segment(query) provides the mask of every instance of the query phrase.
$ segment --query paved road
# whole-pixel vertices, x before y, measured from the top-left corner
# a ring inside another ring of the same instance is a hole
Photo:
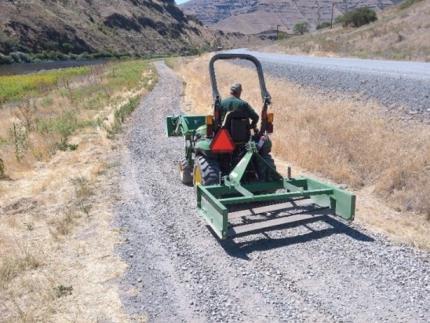
[[[158,63],[159,82],[152,93],[145,98],[129,123],[122,150],[121,174],[119,183],[121,198],[116,207],[117,221],[125,241],[119,251],[129,266],[122,283],[122,302],[131,315],[147,315],[150,322],[386,322],[427,322],[430,315],[430,255],[407,247],[394,245],[354,225],[350,227],[327,216],[322,219],[223,242],[217,240],[197,215],[194,190],[181,184],[178,177],[177,162],[183,155],[183,139],[165,138],[165,116],[179,112],[183,82],[168,68]]]
[[[305,86],[313,86],[325,91],[338,91],[346,93],[358,93],[366,99],[375,99],[389,108],[405,108],[404,112],[421,117],[430,118],[430,63],[420,62],[414,62],[341,58],[315,57],[307,56],[279,54],[251,51],[244,49],[237,49],[229,52],[247,53],[255,56],[261,60],[266,72],[280,78],[284,78]]]

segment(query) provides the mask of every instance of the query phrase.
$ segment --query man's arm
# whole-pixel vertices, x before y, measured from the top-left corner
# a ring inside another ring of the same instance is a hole
[[[248,111],[249,115],[249,116],[252,121],[251,126],[251,128],[255,128],[256,127],[259,120],[259,116],[249,104],[247,102],[246,107]]]
[[[221,101],[220,106],[220,111],[221,123],[223,124],[225,117],[225,116],[228,111],[227,112],[228,108],[228,104],[227,99],[225,99]]]

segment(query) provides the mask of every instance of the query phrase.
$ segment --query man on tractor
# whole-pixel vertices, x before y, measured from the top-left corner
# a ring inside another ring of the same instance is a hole
[[[251,129],[254,129],[254,136],[252,136],[252,140],[256,141],[259,152],[262,158],[274,169],[276,169],[274,162],[270,154],[271,148],[271,142],[267,135],[258,135],[259,133],[257,126],[260,117],[248,103],[240,98],[242,93],[242,86],[239,82],[231,86],[230,92],[231,96],[221,101],[221,114],[222,126],[227,129],[236,145],[238,154],[237,157],[241,158],[246,151],[244,148],[245,144],[251,139]],[[267,168],[263,163],[256,161],[255,166],[260,180],[268,180],[268,173]]]
[[[231,86],[230,92],[231,96],[221,101],[222,118],[224,126],[227,120],[226,115],[233,112],[239,114],[243,117],[251,120],[250,128],[253,129],[257,132],[257,124],[259,120],[259,116],[249,104],[245,101],[241,99],[242,87],[241,83],[236,83]]]
[[[310,201],[309,208],[317,204],[322,208],[330,207],[335,214],[347,220],[353,220],[355,209],[355,196],[336,187],[308,178],[285,178],[277,171],[271,153],[271,145],[270,135],[273,131],[273,114],[267,112],[272,100],[266,88],[262,66],[258,59],[248,54],[220,53],[210,58],[209,69],[213,100],[213,114],[197,116],[169,116],[166,123],[168,136],[173,137],[183,136],[185,140],[185,155],[179,165],[181,181],[187,185],[195,185],[199,212],[220,239],[225,239],[251,232],[263,232],[268,228],[291,222],[292,217],[280,212],[281,217],[273,217],[286,207],[276,203],[291,203],[293,207],[287,207],[288,212],[297,208],[296,199],[303,200],[314,196],[314,200]],[[234,84],[230,89],[231,96],[223,101],[218,88],[215,70],[215,63],[220,60],[235,60],[237,59],[246,60],[255,64],[260,87],[261,97],[263,104],[259,117],[247,102],[241,100],[242,88],[241,84]],[[264,211],[263,216],[253,218],[259,205],[265,206],[277,206],[276,212],[270,212],[270,216]],[[305,216],[301,204],[295,215]],[[307,215],[312,222],[315,218],[316,209]],[[235,211],[251,213],[250,217],[239,215]],[[265,225],[261,219],[266,216],[269,221]]]

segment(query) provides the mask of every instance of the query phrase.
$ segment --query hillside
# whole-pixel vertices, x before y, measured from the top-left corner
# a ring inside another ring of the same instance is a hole
[[[181,52],[206,46],[212,41],[213,35],[203,28],[199,22],[188,19],[175,4],[174,0],[163,1],[159,0],[111,0],[107,1],[97,0],[90,1],[84,0],[65,1],[45,0],[19,1],[0,1],[0,53],[6,55],[12,52],[39,53],[47,52],[72,53],[79,54],[85,52],[91,53],[138,54],[161,54],[169,52]]]
[[[430,0],[410,0],[379,13],[379,19],[374,23],[357,28],[344,28],[336,25],[332,30],[328,29],[290,38],[270,47],[269,51],[279,51],[296,54],[301,54],[351,56],[366,58],[375,58],[430,61]]]
[[[230,32],[236,31],[248,34],[259,33],[266,30],[275,29],[278,24],[281,30],[287,31],[291,31],[296,23],[304,21],[308,22],[311,27],[316,27],[319,23],[330,21],[331,17],[332,4],[333,0],[240,0],[236,1],[220,0],[191,0],[180,7],[188,14],[194,15],[205,24],[214,28]],[[383,9],[399,2],[399,0],[354,0],[348,1],[337,2],[334,6],[334,16],[338,16],[349,10],[359,7],[367,6],[376,10]]]

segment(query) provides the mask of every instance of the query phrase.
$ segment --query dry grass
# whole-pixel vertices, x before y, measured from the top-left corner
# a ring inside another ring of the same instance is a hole
[[[403,9],[399,6],[388,9],[378,15],[378,21],[374,23],[357,28],[344,28],[337,26],[332,30],[328,29],[282,41],[278,44],[269,48],[269,50],[285,51],[289,53],[302,53],[320,55],[356,56],[363,58],[376,58],[417,60],[430,61],[430,25],[428,17],[430,16],[430,0],[415,1],[411,6]]]
[[[24,271],[38,268],[41,264],[39,259],[38,259],[27,250],[18,250],[10,257],[5,257],[2,262],[0,268],[0,286],[4,286],[3,287],[13,279],[18,276]]]
[[[87,131],[71,138],[81,143],[77,151],[59,153],[36,171],[27,172],[25,177],[19,180],[3,182],[0,184],[4,189],[0,203],[0,302],[0,317],[6,321],[96,321],[101,318],[108,317],[116,321],[124,321],[128,319],[122,311],[116,280],[126,267],[115,254],[114,249],[119,240],[118,232],[111,227],[113,202],[115,198],[116,186],[116,169],[109,166],[119,158],[113,150],[116,143],[94,131]]]
[[[70,234],[75,226],[79,223],[79,219],[84,215],[88,217],[89,216],[93,205],[96,202],[90,198],[95,195],[93,184],[86,178],[80,176],[70,180],[75,192],[71,203],[67,207],[60,211],[60,215],[58,216],[49,223],[51,226],[51,234],[55,239],[59,239]]]
[[[104,128],[109,131],[112,124],[108,118],[116,113],[117,108],[128,103],[130,98],[137,98],[145,91],[151,88],[155,81],[155,72],[146,60],[111,63],[92,67],[90,73],[71,79],[66,82],[57,84],[56,88],[43,92],[40,97],[27,98],[23,101],[0,106],[0,157],[3,161],[6,174],[13,178],[19,177],[20,172],[33,168],[38,161],[46,162],[56,154],[58,150],[65,151],[75,150],[77,145],[69,142],[70,136],[77,131],[87,128],[99,129]],[[111,120],[115,122],[114,127],[119,128],[117,120]]]
[[[415,236],[408,233],[406,240],[420,246],[430,247],[429,231],[430,227],[429,222],[424,220],[430,216],[430,146],[428,138],[430,129],[428,125],[410,122],[406,123],[397,118],[389,118],[376,103],[365,103],[342,98],[330,99],[317,94],[311,89],[304,89],[290,83],[269,78],[268,87],[274,99],[273,110],[275,114],[275,132],[272,138],[276,156],[306,170],[328,178],[338,183],[345,183],[358,192],[359,208],[361,207],[360,192],[370,192],[392,206],[393,219],[375,224],[372,218],[375,214],[369,214],[369,222],[378,226],[387,232],[393,231],[399,236],[410,229],[414,231],[417,223],[424,228]],[[211,101],[207,71],[208,56],[204,58],[180,65],[179,69],[186,83],[186,108],[189,112],[206,114],[211,112]],[[244,84],[244,97],[255,107],[261,106],[256,76],[253,71],[224,63],[218,63],[218,78],[222,93],[228,93],[228,85],[238,80]],[[412,218],[405,215],[403,219],[396,219],[399,211],[405,214],[415,214]],[[409,228],[404,226],[404,218],[413,219]],[[365,218],[364,212],[358,212],[358,218]]]
[[[51,231],[51,235],[56,238],[54,239],[59,239],[60,237],[65,236],[71,233],[73,228],[76,223],[76,222],[80,217],[80,215],[70,210],[64,210],[62,214],[55,219],[53,220],[49,223],[52,228]]]
[[[125,269],[125,265],[116,255],[114,250],[119,241],[119,234],[112,226],[113,204],[116,198],[117,165],[120,158],[116,141],[107,138],[113,125],[117,131],[130,111],[129,101],[147,92],[153,85],[156,79],[153,69],[145,62],[126,62],[119,65],[106,66],[98,72],[75,80],[66,87],[60,87],[46,93],[44,97],[22,102],[17,109],[10,106],[0,109],[0,138],[5,138],[5,143],[0,142],[0,157],[5,161],[6,174],[13,178],[0,181],[0,321],[11,322],[55,322],[59,321],[90,322],[109,320],[122,323],[130,318],[122,310],[117,281]],[[8,129],[19,122],[20,126],[13,137]],[[107,88],[110,95],[104,95]],[[20,138],[11,142],[10,138]]]

